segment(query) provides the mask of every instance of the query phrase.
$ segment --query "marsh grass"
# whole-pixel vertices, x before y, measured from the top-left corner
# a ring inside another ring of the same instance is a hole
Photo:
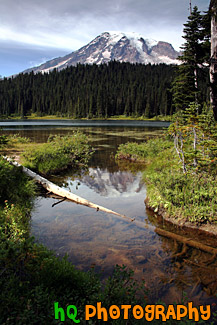
[[[165,138],[150,139],[146,142],[141,144],[135,143],[128,143],[124,145],[120,145],[116,155],[116,159],[126,159],[138,161],[142,161],[145,163],[143,177],[147,185],[147,194],[149,201],[149,205],[157,212],[162,208],[166,209],[171,216],[198,224],[205,223],[217,223],[217,189],[216,176],[210,174],[205,171],[198,173],[189,172],[184,174],[181,167],[178,157],[173,146],[173,142]]]
[[[86,167],[89,160],[94,150],[89,146],[87,137],[83,134],[79,132],[75,132],[73,135],[61,136],[53,136],[48,139],[47,143],[41,144],[34,148],[30,147],[29,149],[26,149],[22,156],[22,160],[24,165],[29,168],[33,170],[42,174],[48,174],[57,172],[66,169],[70,167],[77,168]]]
[[[152,118],[147,118],[144,116],[138,116],[140,117],[133,116],[119,115],[115,115],[107,118],[97,118],[97,117],[90,119],[93,120],[143,120],[147,121],[152,120],[169,121],[173,120],[173,116],[167,115],[169,116],[159,115]],[[25,119],[40,120],[46,120],[44,119],[51,120],[77,120],[67,115],[66,116],[54,115],[48,115],[40,116],[39,114],[33,113],[30,115],[25,116]],[[10,117],[2,116],[2,119],[20,119],[22,120],[23,118],[17,115],[13,115],[13,113]],[[82,120],[89,120],[89,118],[79,118]]]
[[[116,155],[116,159],[123,159],[123,158],[136,161],[145,162],[151,158],[155,157],[160,151],[165,149],[171,146],[171,142],[158,138],[154,138],[156,139],[148,140],[147,142],[139,143],[139,144],[135,142],[129,142],[125,144],[121,144],[118,148]]]
[[[28,207],[30,203],[31,198],[35,193],[36,187],[33,181],[29,180],[27,176],[23,173],[21,168],[18,168],[12,165],[8,162],[2,158],[0,158],[0,204],[4,204],[3,203],[6,198],[11,204],[15,202],[21,206]]]

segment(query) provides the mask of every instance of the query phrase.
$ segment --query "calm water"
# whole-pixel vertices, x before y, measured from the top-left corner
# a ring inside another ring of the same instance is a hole
[[[16,128],[20,128],[37,127],[52,127],[56,126],[61,127],[61,126],[66,127],[64,126],[71,127],[86,127],[90,126],[99,127],[103,126],[104,127],[121,127],[125,126],[128,127],[147,127],[151,128],[156,127],[160,128],[164,127],[168,127],[170,123],[168,122],[157,121],[153,121],[119,120],[33,120],[30,119],[26,120],[0,120],[0,127],[4,127],[4,129],[13,127]]]
[[[142,180],[141,166],[124,162],[115,162],[114,155],[119,144],[129,141],[140,141],[153,136],[160,135],[162,131],[154,125],[151,129],[144,126],[92,126],[88,124],[82,127],[62,125],[48,128],[43,126],[19,128],[19,133],[24,136],[28,136],[40,142],[45,141],[49,135],[70,133],[74,130],[80,129],[88,135],[96,151],[90,162],[89,170],[80,174],[70,173],[51,177],[52,181],[93,202],[136,219],[132,224],[123,219],[66,201],[52,207],[59,200],[41,195],[35,201],[35,208],[32,215],[32,233],[38,241],[55,251],[57,255],[62,256],[67,253],[70,259],[79,269],[88,270],[94,264],[97,272],[102,272],[102,276],[106,277],[111,274],[115,264],[125,265],[133,269],[138,279],[144,279],[150,292],[150,300],[155,302],[158,298],[167,303],[181,302],[186,292],[189,301],[199,304],[215,303],[217,290],[217,259],[197,249],[189,248],[182,254],[177,254],[183,252],[181,243],[159,236],[154,230],[159,227],[200,241],[207,245],[216,246],[215,239],[205,237],[200,233],[181,230],[175,227],[164,223],[145,207],[146,188]],[[8,128],[2,131],[7,134],[14,133],[14,129]]]

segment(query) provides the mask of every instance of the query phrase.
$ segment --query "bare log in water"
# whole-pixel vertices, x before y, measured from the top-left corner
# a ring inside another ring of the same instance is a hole
[[[112,214],[125,219],[127,221],[133,222],[135,220],[135,225],[142,228],[147,226],[142,222],[131,218],[121,214],[93,203],[74,194],[58,186],[44,178],[27,168],[14,161],[10,158],[6,157],[2,157],[12,164],[18,167],[22,167],[23,172],[25,173],[43,186],[48,192],[53,193],[57,195],[72,201],[78,204],[80,204],[91,208]],[[213,255],[212,262],[217,254],[217,248],[214,248],[193,240],[176,234],[165,230],[160,228],[156,228],[149,225],[148,228],[152,228],[156,233],[160,235],[174,240],[195,248],[209,253]],[[185,255],[187,248],[188,247],[184,246],[181,255]]]
[[[176,240],[183,243],[184,244],[209,253],[212,254],[216,255],[217,253],[217,248],[215,248],[208,246],[196,241],[189,238],[184,237],[174,233],[164,230],[165,229],[156,228],[155,231],[158,234],[162,236]]]
[[[72,201],[78,204],[79,204],[92,208],[96,209],[97,211],[101,211],[112,214],[125,219],[131,222],[135,220],[131,218],[121,214],[114,211],[101,206],[93,203],[68,191],[60,187],[49,181],[45,178],[39,175],[27,168],[7,157],[2,157],[5,159],[9,162],[15,166],[20,167],[22,167],[23,172],[40,184],[48,191],[64,198]]]

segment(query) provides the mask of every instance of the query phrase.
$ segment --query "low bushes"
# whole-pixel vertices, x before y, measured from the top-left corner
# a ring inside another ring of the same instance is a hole
[[[128,159],[134,161],[147,161],[148,158],[153,157],[158,154],[159,151],[166,149],[170,147],[171,147],[171,142],[162,139],[156,138],[158,139],[153,139],[144,143],[140,143],[140,144],[133,142],[129,142],[125,144],[121,144],[118,148],[117,152],[115,157],[118,159]]]
[[[90,158],[90,157],[93,152],[88,143],[88,139],[84,134],[77,132],[72,135],[64,136],[54,136],[49,138],[47,143],[42,144],[34,148],[31,147],[27,149],[23,155],[24,161],[25,166],[36,171],[43,174],[48,174],[65,169],[71,167],[85,166]]]
[[[12,165],[8,162],[2,158],[0,158],[0,205],[3,204],[6,198],[10,203],[15,203],[23,207],[30,207],[31,203],[31,199],[35,192],[36,187],[33,181],[29,180],[27,176],[22,172],[22,168],[18,168]]]
[[[175,155],[168,151],[160,154],[154,159],[144,172],[144,178],[147,182],[147,186],[149,203],[155,210],[156,213],[161,207],[166,208],[170,215],[171,215],[175,218],[182,218],[188,221],[193,222],[198,224],[206,222],[210,222],[217,223],[217,188],[215,176],[204,174],[200,174],[184,173],[180,170]]]
[[[149,201],[149,205],[157,212],[160,208],[164,208],[175,218],[179,217],[189,221],[197,223],[212,222],[217,222],[217,189],[216,176],[204,171],[197,173],[190,171],[184,174],[172,141],[163,138],[159,139],[157,138],[150,140],[143,144],[129,143],[125,145],[121,145],[118,150],[116,157],[136,157],[137,160],[143,160],[146,164],[143,176],[146,182]]]

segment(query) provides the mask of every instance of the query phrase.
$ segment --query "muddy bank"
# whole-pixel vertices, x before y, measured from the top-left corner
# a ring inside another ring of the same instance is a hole
[[[190,229],[199,231],[204,233],[204,235],[208,235],[214,237],[216,237],[217,235],[217,224],[197,224],[187,221],[186,220],[183,216],[183,218],[175,218],[170,215],[169,214],[166,209],[162,208],[159,208],[157,213],[154,214],[157,215],[162,218],[163,218],[163,220],[169,223],[177,226],[181,228],[182,229]],[[152,207],[149,203],[149,198],[147,197],[144,201],[147,208],[153,211],[154,213],[155,208]]]

